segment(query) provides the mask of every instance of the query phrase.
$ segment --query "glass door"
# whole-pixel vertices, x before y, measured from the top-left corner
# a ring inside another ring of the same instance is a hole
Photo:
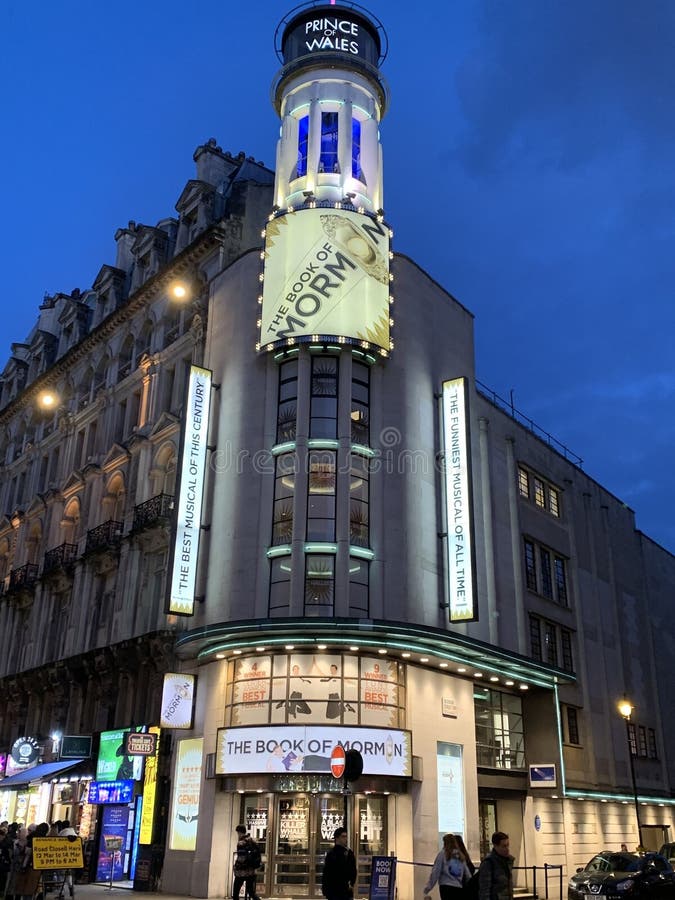
[[[272,862],[272,879],[271,892],[273,896],[292,896],[301,897],[314,896],[310,892],[310,881],[312,873],[310,869],[310,833],[311,799],[306,795],[299,794],[277,797],[277,808],[274,847],[274,858]]]
[[[371,874],[372,856],[387,856],[386,843],[386,825],[387,805],[385,796],[376,796],[366,795],[356,797],[357,811],[358,848],[354,847],[357,859],[358,883],[355,895],[360,896],[368,896]]]

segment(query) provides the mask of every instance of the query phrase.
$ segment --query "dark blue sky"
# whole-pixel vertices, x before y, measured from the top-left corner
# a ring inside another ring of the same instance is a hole
[[[584,459],[584,469],[633,509],[640,529],[675,552],[673,453],[675,434],[675,218],[675,118],[671,109],[675,75],[675,2],[668,0],[433,0],[423,4],[373,0],[365,5],[385,24],[391,46],[384,70],[393,100],[381,130],[385,159],[385,212],[395,231],[394,248],[411,256],[476,315],[477,377],[516,406]],[[154,0],[115,2],[6,0],[0,13],[3,97],[2,165],[5,206],[0,225],[5,263],[1,364],[32,328],[43,294],[90,286],[102,263],[115,263],[114,231],[131,220],[153,224],[170,214],[186,181],[194,175],[192,152],[211,136],[233,154],[241,150],[273,166],[278,124],[268,96],[277,63],[272,44],[276,25],[294,3]]]

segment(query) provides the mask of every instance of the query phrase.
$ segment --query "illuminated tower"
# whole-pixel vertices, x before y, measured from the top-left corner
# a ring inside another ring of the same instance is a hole
[[[351,3],[346,7],[323,3],[305,5],[289,14],[278,27],[275,41],[278,55],[283,65],[273,82],[272,97],[275,108],[282,121],[276,164],[275,203],[281,208],[301,205],[308,197],[336,202],[346,198],[356,206],[372,212],[382,209],[382,155],[379,140],[379,124],[387,108],[387,88],[377,68],[386,55],[386,36],[380,23]]]
[[[304,342],[340,342],[386,357],[390,349],[389,268],[391,233],[382,216],[382,158],[378,126],[387,104],[387,89],[377,67],[383,59],[386,39],[382,26],[355,5],[343,6],[311,3],[298,8],[279,24],[276,35],[277,52],[283,64],[273,83],[272,98],[282,122],[277,151],[275,203],[265,234],[264,266],[258,350],[267,351]]]

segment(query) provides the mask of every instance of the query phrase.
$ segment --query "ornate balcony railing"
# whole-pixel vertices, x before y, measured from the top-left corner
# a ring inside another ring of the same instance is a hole
[[[134,507],[133,530],[139,530],[154,525],[161,524],[163,520],[169,519],[172,513],[174,505],[174,499],[173,495],[161,493],[145,502]]]
[[[55,571],[62,570],[75,561],[77,557],[77,544],[65,543],[49,550],[45,554],[43,564],[43,575],[47,575]]]
[[[122,535],[123,529],[123,523],[115,520],[108,520],[108,521],[88,531],[86,540],[85,553],[101,551],[115,547],[118,543]]]
[[[25,588],[31,588],[37,580],[38,574],[38,566],[34,564],[28,563],[21,567],[10,571],[9,582],[7,592],[18,591]]]

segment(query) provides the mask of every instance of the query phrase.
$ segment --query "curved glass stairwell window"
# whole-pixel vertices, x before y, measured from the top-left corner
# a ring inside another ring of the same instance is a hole
[[[351,462],[350,467],[350,544],[356,546],[369,547],[369,460],[353,452],[350,458]]]
[[[312,542],[332,542],[335,538],[335,504],[336,482],[336,452],[331,450],[315,450],[308,453],[308,495],[306,540]]]
[[[295,440],[296,434],[297,412],[298,368],[298,360],[291,360],[281,364],[279,368],[279,387],[277,415],[276,443],[282,443]]]
[[[311,397],[310,418],[310,437],[320,439],[333,439],[337,437],[338,371],[338,361],[337,357],[328,356],[312,357]]]
[[[334,612],[334,578],[335,556],[326,554],[307,554],[305,558],[305,594],[304,611],[306,616],[332,616]]]
[[[293,504],[295,488],[296,464],[297,458],[295,453],[285,453],[277,457],[276,465],[273,523],[272,545],[290,544],[292,540],[293,522]]]
[[[353,443],[368,446],[370,438],[369,429],[370,372],[369,367],[355,361],[352,365],[351,398],[351,409],[350,413],[351,423],[351,438]]]

